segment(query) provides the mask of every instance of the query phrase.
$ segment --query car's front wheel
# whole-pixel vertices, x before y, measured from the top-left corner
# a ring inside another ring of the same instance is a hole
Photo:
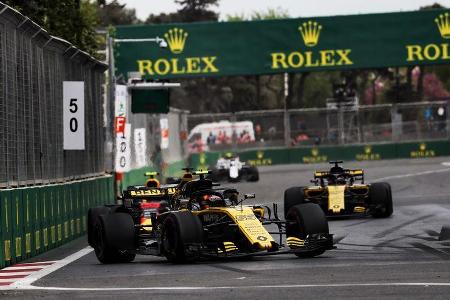
[[[323,211],[318,204],[311,203],[305,203],[292,206],[289,210],[286,217],[286,234],[287,238],[292,237],[297,238],[299,243],[304,242],[309,235],[322,234],[329,234],[328,222]],[[326,249],[320,248],[306,252],[294,253],[299,257],[312,257],[320,255],[324,253]]]
[[[199,218],[188,211],[181,211],[177,212],[174,212],[168,215],[164,220],[162,226],[161,235],[162,249],[163,253],[170,262],[177,263],[182,263],[195,258],[196,253],[193,253],[188,250],[188,245],[196,245],[200,246],[203,240],[203,228]]]

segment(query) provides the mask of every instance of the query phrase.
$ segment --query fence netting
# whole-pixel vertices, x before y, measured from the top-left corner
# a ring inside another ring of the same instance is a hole
[[[76,48],[66,41],[51,36],[43,29],[16,11],[0,3],[0,175],[0,185],[4,187],[51,183],[87,177],[104,172],[104,142],[105,130],[103,122],[103,105],[102,88],[106,66]],[[62,108],[63,90],[63,81],[85,81],[85,95],[86,149],[82,151],[63,151],[63,112]]]
[[[349,108],[316,108],[281,110],[245,111],[234,113],[208,114],[188,114],[188,149],[190,153],[196,153],[204,151],[221,151],[236,150],[252,148],[261,149],[273,147],[298,147],[316,145],[337,145],[417,141],[445,139],[450,138],[449,105],[448,101],[423,102],[361,106],[357,106]]]

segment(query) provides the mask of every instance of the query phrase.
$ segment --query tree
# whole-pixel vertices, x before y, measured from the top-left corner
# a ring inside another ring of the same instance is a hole
[[[182,7],[177,11],[182,18],[181,19],[182,22],[209,21],[218,21],[218,14],[210,9],[211,6],[218,6],[218,0],[178,0],[174,1]]]
[[[98,6],[98,13],[100,21],[100,25],[103,27],[107,27],[111,25],[129,25],[138,24],[142,22],[137,18],[135,9],[128,9],[125,4],[118,3],[118,0],[114,0],[108,4],[104,3]]]
[[[184,23],[204,21],[218,21],[218,14],[210,9],[211,6],[217,6],[219,1],[220,0],[177,0],[176,3],[182,7],[176,12],[167,14],[163,13],[159,15],[152,14],[146,19],[145,24],[151,24],[174,23],[180,22]]]
[[[48,31],[52,35],[62,38],[72,43],[80,49],[88,52],[94,55],[97,48],[96,36],[95,29],[98,23],[96,8],[96,4],[88,0],[59,0],[56,6],[55,1],[47,0],[3,0],[5,4],[9,5],[28,17]]]

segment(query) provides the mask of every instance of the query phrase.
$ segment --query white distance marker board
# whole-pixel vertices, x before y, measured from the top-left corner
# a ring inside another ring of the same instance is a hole
[[[85,150],[85,114],[84,91],[84,82],[80,81],[64,81],[63,84],[63,150]]]

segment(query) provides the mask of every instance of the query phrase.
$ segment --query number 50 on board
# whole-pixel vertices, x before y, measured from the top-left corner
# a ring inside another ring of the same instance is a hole
[[[84,98],[84,82],[80,81],[63,81],[63,112],[64,150],[85,150],[85,131]]]

